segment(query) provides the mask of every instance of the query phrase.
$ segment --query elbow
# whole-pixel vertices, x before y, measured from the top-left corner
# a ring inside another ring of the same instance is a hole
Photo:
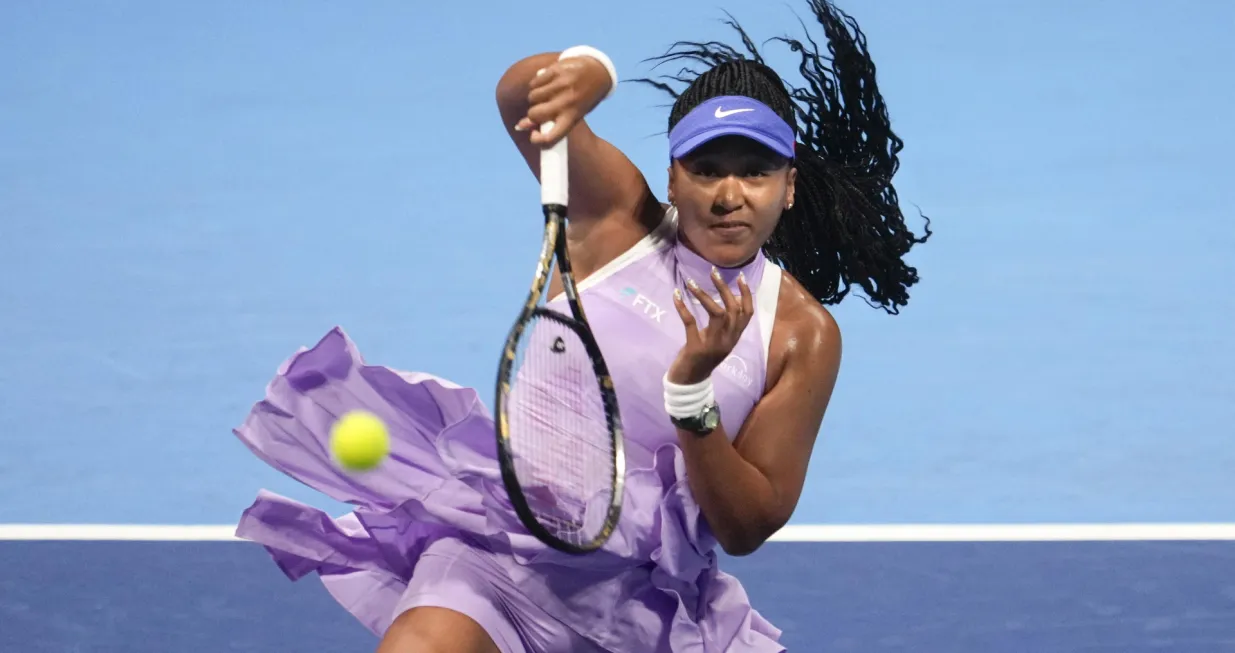
[[[789,515],[782,515],[783,510],[769,510],[767,514],[754,516],[738,521],[729,528],[717,528],[716,533],[716,543],[720,544],[721,551],[738,558],[754,553],[789,521]]]
[[[735,557],[741,557],[753,554],[783,526],[784,522],[778,519],[753,520],[743,527],[728,529],[722,534],[717,532],[717,542],[726,554]]]
[[[743,538],[728,538],[718,541],[722,549],[727,555],[735,557],[742,557],[750,555],[759,549],[766,540],[766,538],[760,538],[747,537]]]

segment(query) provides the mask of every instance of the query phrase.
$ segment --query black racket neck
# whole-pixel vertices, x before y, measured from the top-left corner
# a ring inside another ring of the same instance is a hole
[[[567,210],[565,206],[554,204],[544,205],[544,211],[547,224],[555,222],[557,227],[556,234],[555,253],[565,295],[575,317],[586,324],[586,318],[580,300],[574,277],[567,244]]]

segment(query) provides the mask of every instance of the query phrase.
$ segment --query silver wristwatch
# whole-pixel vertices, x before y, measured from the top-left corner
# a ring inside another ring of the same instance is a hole
[[[720,425],[720,410],[718,405],[714,402],[705,406],[699,414],[685,418],[671,417],[672,423],[678,428],[700,436],[708,435]]]

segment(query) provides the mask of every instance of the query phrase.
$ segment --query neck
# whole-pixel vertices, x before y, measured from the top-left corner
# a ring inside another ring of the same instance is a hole
[[[703,261],[722,270],[730,270],[737,271],[748,266],[755,261],[759,254],[758,250],[748,258],[737,264],[728,266],[717,264],[707,260],[700,252],[698,248],[691,242],[685,233],[679,230],[677,233],[677,238],[680,244]]]

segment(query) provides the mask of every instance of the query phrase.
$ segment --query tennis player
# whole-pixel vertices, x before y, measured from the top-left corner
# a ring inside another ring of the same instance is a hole
[[[614,378],[626,433],[627,474],[621,522],[603,550],[578,557],[560,553],[529,537],[512,512],[496,461],[494,424],[476,392],[433,376],[369,365],[339,328],[286,361],[237,434],[262,460],[356,510],[340,518],[265,491],[240,519],[238,536],[263,544],[292,580],[315,572],[342,606],[382,638],[378,653],[783,652],[779,630],[753,610],[739,581],[718,569],[715,547],[738,556],[752,553],[789,520],[799,499],[811,451],[838,374],[842,338],[825,305],[840,301],[856,284],[870,304],[896,314],[919,277],[903,258],[920,239],[906,227],[891,183],[902,142],[893,134],[859,25],[824,0],[809,0],[832,55],[825,61],[812,44],[784,40],[799,56],[808,87],[794,90],[766,65],[736,22],[749,54],[717,44],[678,43],[662,59],[710,66],[705,72],[676,76],[678,84],[644,79],[677,97],[668,118],[669,185],[664,204],[625,155],[591,131],[583,118],[617,86],[614,65],[604,53],[586,46],[531,57],[514,64],[498,83],[497,102],[512,139],[534,172],[542,148],[569,134],[571,253],[588,315]],[[326,443],[332,419],[351,409],[367,409],[385,420],[392,432],[392,455],[378,471],[352,477],[331,464]],[[556,127],[545,134],[536,128],[548,120]]]

